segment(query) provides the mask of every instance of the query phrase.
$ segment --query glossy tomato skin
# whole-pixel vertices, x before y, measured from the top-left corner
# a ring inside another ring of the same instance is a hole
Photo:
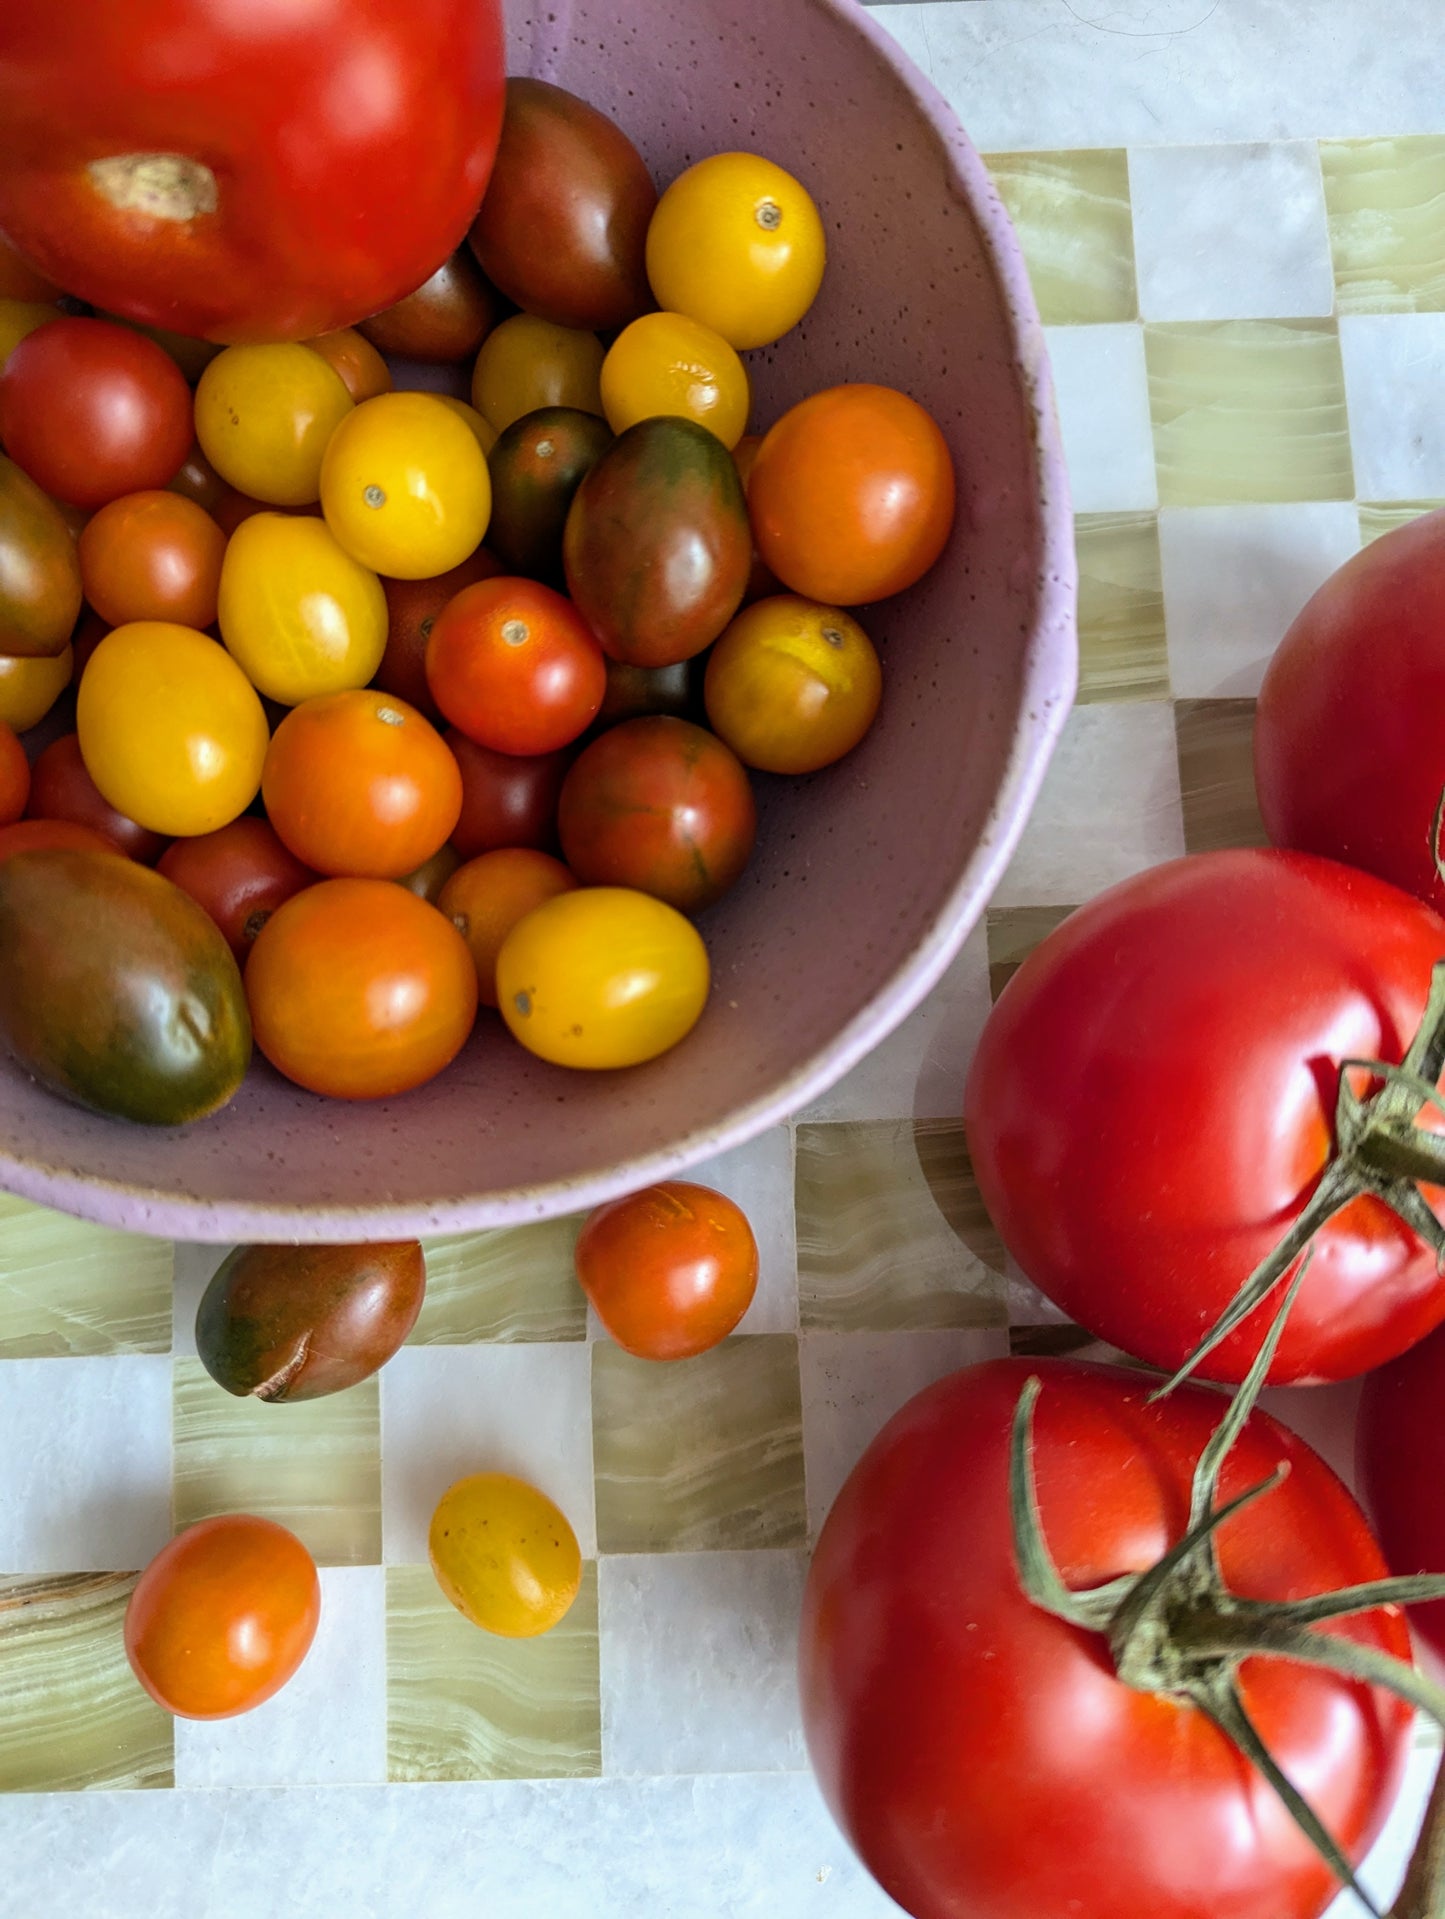
[[[169,490],[151,490],[125,496],[100,508],[81,532],[78,551],[86,602],[112,627],[139,620],[159,620],[204,629],[215,623],[226,536],[201,506]]]
[[[323,359],[341,379],[352,401],[357,404],[393,389],[392,374],[380,351],[357,328],[342,328],[316,337],[303,344]]]
[[[223,341],[303,340],[350,324],[395,302],[421,284],[462,239],[486,185],[500,129],[504,73],[501,10],[495,0],[416,0],[401,13],[349,0],[322,0],[304,7],[273,0],[228,11],[205,0],[139,0],[119,10],[30,8],[6,25],[6,64],[0,76],[0,226],[36,264],[77,296],[119,314]],[[179,165],[136,173],[128,158],[173,155]],[[148,194],[160,217],[121,209]],[[176,84],[182,49],[189,82]]]
[[[1445,1330],[1439,1330],[1366,1379],[1361,1397],[1356,1432],[1356,1467],[1362,1495],[1390,1570],[1393,1574],[1445,1573],[1445,1505],[1440,1494],[1445,1481],[1445,1426],[1440,1417],[1445,1397]],[[1445,1600],[1409,1608],[1411,1624],[1438,1659],[1445,1660]]]
[[[77,734],[70,733],[54,741],[37,758],[33,766],[28,812],[32,819],[68,820],[91,828],[113,843],[114,849],[145,864],[155,865],[166,846],[166,839],[119,812],[105,800],[86,769]]]
[[[605,419],[570,407],[546,407],[524,416],[502,432],[489,457],[493,494],[493,510],[487,540],[508,571],[560,587],[564,584],[562,545],[568,512],[579,485],[611,443],[613,435]]]
[[[427,675],[433,698],[448,720],[481,745],[523,757],[560,751],[585,732],[601,706],[606,687],[606,660],[589,627],[569,600],[543,584],[503,575],[463,589],[438,615],[427,646]]]
[[[1445,956],[1445,924],[1418,901],[1368,876],[1306,855],[1258,850],[1214,853],[1167,864],[1114,887],[1067,920],[1014,974],[987,1022],[966,1084],[965,1113],[970,1152],[986,1208],[1024,1273],[1075,1320],[1137,1357],[1169,1370],[1179,1366],[1308,1200],[1330,1151],[1340,1058],[1401,1059],[1422,1015],[1433,962]],[[1315,1235],[1311,1264],[1269,1375],[1276,1384],[1347,1379],[1391,1359],[1445,1319],[1445,1281],[1423,1243],[1379,1202],[1368,1196],[1353,1202]],[[1249,1320],[1206,1359],[1202,1377],[1239,1381],[1258,1350],[1259,1321]],[[1419,1124],[1445,1131],[1445,1119],[1426,1106]]]
[[[557,846],[556,819],[561,787],[576,754],[569,749],[530,758],[506,754],[479,745],[453,727],[443,736],[461,771],[463,792],[461,812],[450,840],[465,861],[485,853],[512,847],[552,850]]]
[[[758,1248],[746,1214],[725,1194],[693,1182],[668,1180],[598,1208],[588,1217],[576,1246],[578,1280],[612,1340],[634,1356],[659,1361],[688,1358],[707,1351],[732,1332],[752,1302],[758,1278]]]
[[[360,323],[357,330],[385,355],[426,362],[447,363],[460,361],[474,355],[501,315],[502,304],[481,273],[470,250],[464,247],[453,253],[422,285],[396,304]]]
[[[709,723],[746,765],[776,774],[799,775],[821,770],[853,750],[872,726],[882,698],[882,670],[876,650],[863,628],[846,613],[789,595],[775,595],[752,603],[733,621],[708,655],[704,693]]]
[[[240,965],[244,966],[254,940],[273,912],[285,901],[321,877],[292,854],[266,820],[244,816],[209,834],[174,841],[157,862],[157,871],[192,897],[215,921]]]
[[[506,113],[495,168],[468,240],[487,277],[521,309],[555,324],[578,329],[612,329],[625,325],[652,304],[645,268],[646,231],[657,202],[657,193],[641,155],[615,122],[567,90],[536,79],[514,76],[507,83]]]
[[[579,1590],[582,1572],[581,1550],[570,1522],[558,1506],[537,1488],[510,1475],[492,1472],[472,1475],[452,1484],[438,1504],[429,1527],[429,1557],[437,1582],[446,1597],[473,1625],[507,1638],[530,1638],[550,1630],[568,1612]]]
[[[498,434],[523,417],[545,407],[563,407],[603,415],[599,381],[606,352],[594,332],[561,327],[528,314],[516,314],[501,322],[488,337],[477,356],[471,386],[472,403]]]
[[[69,821],[23,819],[0,827],[0,862],[18,852],[50,850],[56,848],[115,854],[118,850],[113,842],[91,828]]]
[[[453,869],[441,886],[435,903],[466,941],[476,966],[480,1004],[493,1008],[497,1006],[496,963],[500,950],[514,926],[534,908],[562,892],[576,890],[576,879],[562,862],[534,848],[511,847],[484,854]]]
[[[997,1361],[957,1373],[914,1398],[879,1434],[845,1485],[823,1528],[804,1590],[800,1667],[806,1741],[826,1801],[871,1871],[915,1919],[1121,1919],[1318,1919],[1338,1888],[1267,1783],[1194,1706],[1133,1691],[1116,1680],[1104,1642],[1030,1605],[1015,1573],[1008,1503],[1008,1446],[1014,1407],[1029,1376],[1041,1378],[1034,1460],[1045,1536],[1066,1584],[1077,1589],[1145,1568],[1182,1534],[1193,1467],[1221,1413],[1218,1397],[1191,1387],[1150,1406],[1151,1381],[1114,1369],[1050,1359]],[[1354,1859],[1379,1831],[1404,1775],[1410,1712],[1390,1696],[1311,1669],[1257,1658],[1241,1668],[1242,1697],[1266,1745]],[[1357,1506],[1326,1464],[1292,1433],[1256,1414],[1224,1467],[1222,1501],[1290,1464],[1285,1484],[1219,1532],[1222,1571],[1231,1589],[1255,1599],[1287,1599],[1381,1577],[1382,1559]],[[1408,1658],[1408,1637],[1400,1614],[1376,1611],[1326,1629]]]
[[[0,718],[18,733],[24,733],[40,723],[72,680],[75,670],[75,649],[68,645],[59,656],[44,658],[20,657],[0,653]]]
[[[421,581],[382,579],[388,614],[388,629],[384,654],[371,684],[404,700],[434,723],[443,723],[426,678],[426,649],[436,619],[448,602],[465,587],[496,576],[504,570],[489,550],[480,547],[470,558],[443,574]]]
[[[17,658],[55,658],[65,651],[80,611],[82,588],[75,541],[58,507],[17,464],[0,454],[0,655]]]

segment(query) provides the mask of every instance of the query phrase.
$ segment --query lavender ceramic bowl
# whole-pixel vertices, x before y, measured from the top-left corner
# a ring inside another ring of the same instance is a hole
[[[766,424],[803,393],[844,380],[876,380],[906,389],[933,412],[950,439],[962,484],[959,524],[945,559],[917,589],[863,617],[884,652],[887,691],[880,721],[853,757],[806,782],[762,781],[760,851],[743,883],[706,920],[716,985],[706,1016],[686,1042],[659,1062],[622,1074],[572,1075],[530,1059],[490,1019],[446,1076],[402,1100],[355,1107],[320,1101],[286,1084],[260,1061],[232,1106],[208,1123],[173,1134],[114,1124],[52,1100],[7,1065],[0,1070],[0,1187],[112,1225],[195,1240],[380,1238],[514,1223],[592,1205],[739,1143],[814,1098],[880,1041],[926,995],[981,914],[1020,832],[1074,693],[1072,526],[1043,343],[1018,247],[980,163],[948,107],[850,0],[509,0],[509,65],[573,88],[621,121],[663,181],[708,152],[754,147],[798,173],[823,205],[832,256],[823,296],[802,329],[754,361],[757,421]]]

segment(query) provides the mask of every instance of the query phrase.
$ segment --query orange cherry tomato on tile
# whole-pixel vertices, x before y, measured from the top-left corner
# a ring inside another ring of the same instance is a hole
[[[257,1045],[275,1068],[304,1088],[333,1098],[370,1099],[393,1097],[425,1083],[450,1064],[470,1034],[477,1007],[477,973],[467,944],[445,915],[398,884],[368,879],[330,879],[293,896],[265,924],[252,947],[245,980]]]
[[[166,846],[165,837],[146,829],[111,806],[95,786],[82,757],[78,736],[72,732],[56,740],[39,755],[32,768],[28,813],[35,820],[65,820],[88,827],[109,841],[111,849],[146,864],[154,864]]]
[[[19,820],[24,814],[31,785],[31,770],[25,750],[15,732],[8,724],[0,720],[0,827],[7,826]]]
[[[376,347],[355,328],[344,328],[306,341],[306,346],[322,357],[341,379],[354,404],[392,390],[393,382],[389,367]]]
[[[479,744],[522,757],[557,751],[580,736],[598,713],[606,688],[606,659],[590,628],[570,601],[549,587],[519,578],[500,577],[465,588],[438,615],[427,648],[427,675],[432,695],[446,718]]]
[[[418,711],[389,695],[369,688],[323,696],[303,702],[284,718],[271,740],[263,769],[262,792],[267,814],[281,839],[295,856],[317,872],[333,876],[400,879],[429,859],[449,838],[462,808],[462,781],[455,761],[436,729]]]
[[[85,598],[96,612],[114,627],[131,621],[158,620],[204,629],[215,623],[226,535],[200,506],[170,490],[153,490],[127,495],[98,509],[81,532],[78,550]]]
[[[288,1530],[264,1518],[237,1514],[203,1520],[180,1533],[152,1561],[132,1593],[125,1617],[125,1649],[140,1685],[165,1709],[176,1716],[203,1720],[220,1719],[251,1710],[279,1691],[294,1675],[312,1645],[320,1614],[320,1587],[315,1563],[304,1545]]]
[[[827,389],[795,405],[765,436],[748,480],[748,500],[758,550],[765,564],[795,593],[832,605],[853,606],[889,597],[914,584],[940,557],[953,526],[956,501],[955,475],[949,447],[933,418],[909,396],[881,385],[853,384]]]
[[[460,769],[463,786],[462,812],[450,840],[465,861],[486,852],[511,847],[551,849],[556,845],[556,817],[561,786],[575,755],[567,748],[551,754],[524,757],[500,753],[478,744],[453,727],[443,736]]]
[[[759,1269],[757,1244],[747,1217],[729,1197],[700,1184],[671,1180],[602,1206],[589,1215],[576,1246],[576,1269],[583,1289],[611,1338],[633,1356],[655,1360],[681,1360],[709,1350],[732,1332],[753,1301]]]
[[[577,880],[562,862],[541,851],[529,848],[506,848],[484,854],[459,866],[442,887],[436,903],[465,939],[477,968],[480,1003],[493,1008],[497,1007],[496,959],[509,933],[531,910],[561,893],[576,890]]]
[[[238,961],[243,965],[262,926],[285,901],[318,880],[319,875],[293,856],[267,821],[245,815],[210,834],[174,841],[161,857],[156,870],[196,900],[220,928]]]
[[[408,702],[436,724],[443,720],[426,678],[426,650],[435,621],[446,604],[465,587],[498,575],[503,570],[485,546],[445,574],[418,581],[382,578],[388,613],[388,629],[385,652],[371,684]]]
[[[114,842],[89,827],[71,821],[24,819],[0,828],[0,861],[16,853],[56,849],[102,852],[114,855],[118,850]]]
[[[828,766],[854,748],[872,725],[882,698],[882,675],[878,656],[862,626],[841,610],[786,595],[761,600],[738,615],[711,650],[703,686],[709,723],[745,765],[770,773],[800,775]]]

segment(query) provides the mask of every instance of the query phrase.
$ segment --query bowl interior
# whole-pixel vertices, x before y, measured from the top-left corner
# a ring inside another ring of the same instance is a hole
[[[759,780],[762,833],[750,873],[703,922],[715,969],[712,1003],[695,1033],[662,1061],[622,1074],[574,1075],[530,1059],[487,1015],[462,1059],[440,1080],[402,1099],[363,1107],[323,1102],[286,1084],[260,1060],[234,1103],[212,1121],[174,1134],[124,1126],[67,1107],[0,1066],[0,1184],[44,1202],[122,1225],[194,1239],[373,1237],[504,1223],[571,1209],[671,1172],[758,1130],[834,1080],[914,1005],[973,926],[1016,836],[1073,689],[1068,511],[1038,333],[1020,267],[976,159],[947,113],[885,56],[883,39],[846,0],[543,0],[509,5],[510,66],[573,88],[619,119],[662,181],[711,151],[752,147],[797,172],[823,206],[831,248],[825,291],[805,324],[776,348],[752,357],[758,428],[812,389],[859,378],[900,386],[930,408],[950,440],[961,481],[959,523],[945,559],[913,592],[861,615],[885,657],[886,699],[876,728],[850,759],[806,781]]]

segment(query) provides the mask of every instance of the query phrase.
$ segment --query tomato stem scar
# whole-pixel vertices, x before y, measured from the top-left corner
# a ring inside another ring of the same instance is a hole
[[[217,179],[209,167],[187,156],[170,153],[138,153],[101,158],[91,162],[86,170],[98,195],[119,210],[137,212],[159,220],[184,223],[200,215],[215,213],[218,205]]]
[[[783,218],[782,208],[774,201],[766,200],[759,205],[756,214],[757,223],[767,231],[775,231],[781,226]]]

